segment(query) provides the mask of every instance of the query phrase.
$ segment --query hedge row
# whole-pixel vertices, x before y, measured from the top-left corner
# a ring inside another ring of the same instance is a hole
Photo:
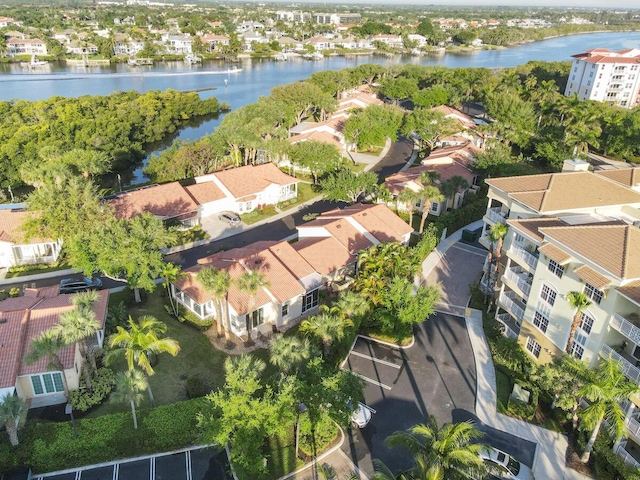
[[[205,406],[205,399],[200,398],[168,405],[138,411],[138,429],[134,431],[131,413],[124,413],[107,415],[96,418],[76,420],[78,438],[74,437],[71,422],[53,423],[48,422],[28,423],[19,432],[20,445],[14,448],[10,445],[6,433],[0,440],[0,472],[20,466],[30,467],[34,473],[43,473],[159,452],[169,451],[199,443],[195,417]]]
[[[468,196],[469,200],[462,207],[448,212],[442,215],[434,222],[440,234],[447,227],[447,236],[475,221],[482,219],[487,210],[487,200],[486,196],[477,194],[474,196]]]

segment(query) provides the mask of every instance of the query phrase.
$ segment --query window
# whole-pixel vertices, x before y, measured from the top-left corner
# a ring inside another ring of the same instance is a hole
[[[516,244],[520,245],[524,245],[525,237],[518,233],[515,233],[515,237],[514,240]]]
[[[547,285],[543,285],[540,295],[540,298],[544,301],[551,306],[553,306],[555,302],[556,296],[557,294],[555,290]]]
[[[547,317],[545,316],[543,312],[537,311],[536,311],[534,315],[533,324],[544,333],[546,333],[547,329],[548,329],[549,321]]]
[[[581,320],[579,326],[579,328],[583,331],[588,335],[591,331],[594,323],[594,320],[589,314],[585,312],[581,312]]]
[[[539,358],[539,357],[541,350],[541,346],[533,339],[528,337],[527,341],[526,348],[536,359]]]
[[[282,305],[281,312],[281,317],[285,317],[288,316],[289,304],[290,303],[285,303]]]
[[[255,328],[260,325],[264,324],[264,315],[263,308],[258,308],[260,309],[255,310],[250,314],[246,314],[247,323],[249,319],[250,321],[251,319],[251,328]]]
[[[309,292],[304,296],[302,304],[302,312],[304,312],[318,306],[319,295],[318,294],[319,290],[317,288],[315,291]]]
[[[603,292],[592,285],[586,282],[584,290],[585,295],[595,303],[599,305],[602,300],[604,295]]]
[[[38,375],[32,375],[31,378],[34,394],[37,395],[49,394],[64,391],[62,376],[61,372],[53,372],[51,373],[46,373]]]
[[[580,345],[576,340],[572,345],[570,354],[574,357],[580,360],[581,360],[584,354],[584,346]]]
[[[437,202],[432,202],[431,205],[430,211],[433,212],[437,213],[439,209],[439,203]]]
[[[561,265],[555,261],[551,259],[549,259],[548,268],[549,271],[555,274],[558,278],[562,278],[564,271],[564,266]]]

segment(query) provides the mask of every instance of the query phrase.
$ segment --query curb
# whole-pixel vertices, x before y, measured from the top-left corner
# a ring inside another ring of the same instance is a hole
[[[59,270],[38,274],[28,275],[15,277],[7,279],[0,280],[0,286],[5,285],[17,283],[26,283],[50,278],[54,278],[63,275],[72,275],[78,273],[76,270],[70,269],[63,270]]]

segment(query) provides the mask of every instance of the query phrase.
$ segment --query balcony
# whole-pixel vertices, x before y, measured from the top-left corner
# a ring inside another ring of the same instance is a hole
[[[500,306],[506,310],[514,317],[518,320],[521,321],[524,315],[524,307],[520,305],[516,302],[517,296],[514,292],[508,291],[501,294],[499,300]]]
[[[617,360],[621,365],[621,369],[624,374],[631,380],[636,383],[640,383],[640,369],[634,366],[630,361],[607,344],[603,344],[599,354],[603,358],[611,358]]]
[[[508,338],[517,339],[519,334],[520,328],[518,324],[514,321],[510,314],[506,313],[496,315],[496,320],[504,326],[503,334]]]
[[[495,207],[493,208],[489,208],[485,216],[492,222],[495,223],[504,223],[506,218],[506,213],[505,213],[501,211],[501,207]]]
[[[623,441],[617,448],[615,452],[618,456],[620,456],[626,465],[632,468],[636,468],[640,467],[640,462],[636,458],[638,455],[638,451],[637,447],[633,448],[634,445],[632,441],[630,445],[628,441]]]
[[[615,313],[610,320],[609,325],[614,329],[622,334],[636,344],[640,344],[640,328],[637,326],[638,322],[635,318],[638,314],[630,314],[631,319],[628,319],[617,313]]]
[[[640,422],[636,419],[632,417],[627,421],[626,427],[627,425],[627,435],[632,436],[634,437],[634,441],[640,442]]]
[[[522,247],[513,243],[507,253],[510,257],[524,267],[528,271],[533,271],[537,268],[538,258],[532,254],[528,252]]]
[[[509,287],[513,289],[516,288],[522,292],[526,298],[530,295],[531,285],[529,278],[529,274],[523,271],[522,267],[517,267],[508,269],[503,276],[503,282],[509,285]]]

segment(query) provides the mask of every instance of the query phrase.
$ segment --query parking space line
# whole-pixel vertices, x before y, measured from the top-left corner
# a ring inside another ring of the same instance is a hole
[[[186,476],[187,480],[192,480],[191,456],[191,452],[187,451],[185,456],[186,468]]]
[[[119,468],[120,464],[119,463],[114,465],[113,476],[113,480],[118,480],[119,472]]]
[[[155,471],[156,457],[151,457],[150,460],[150,480],[154,480],[155,478]]]
[[[81,480],[81,476],[82,472],[80,470],[78,471],[77,471],[75,476],[75,480]]]
[[[379,359],[375,357],[360,353],[361,352],[352,351],[351,354],[363,358],[369,359],[375,362],[391,367],[398,369],[402,368],[402,366],[383,360]]]
[[[384,384],[375,380],[369,378],[352,370],[351,370],[353,374],[364,380],[377,386],[381,387],[385,389],[389,390],[393,389],[391,387]]]
[[[464,246],[468,248],[464,248],[456,244],[454,244],[449,248],[456,248],[466,252],[469,253],[483,257],[487,257],[487,252],[483,250],[476,247],[466,245]]]

